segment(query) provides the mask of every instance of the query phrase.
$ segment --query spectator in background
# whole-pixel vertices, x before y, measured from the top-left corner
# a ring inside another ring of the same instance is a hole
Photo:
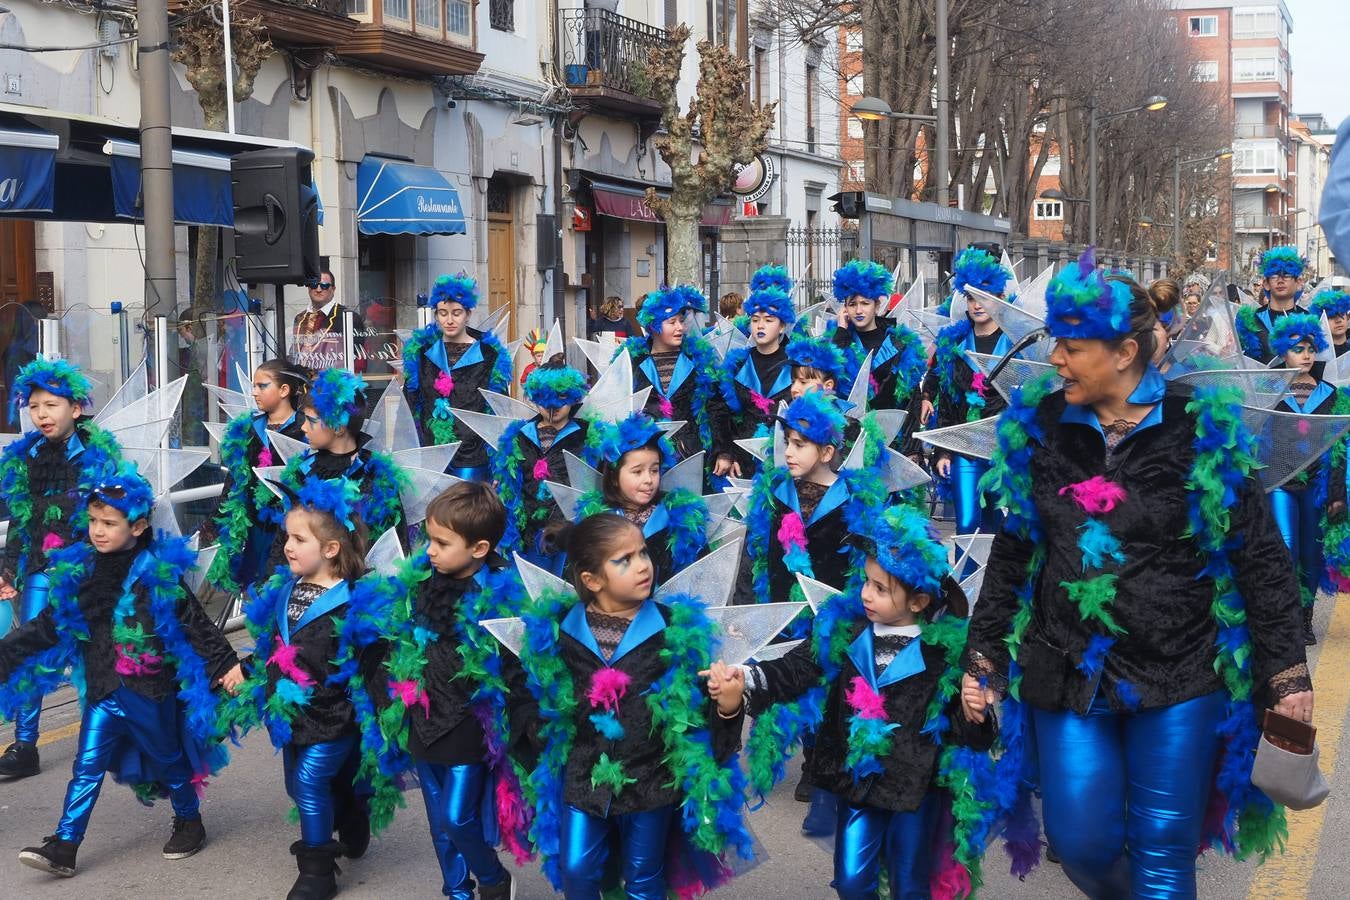
[[[606,333],[612,333],[617,341],[622,341],[637,333],[628,316],[622,298],[612,295],[606,297],[600,304],[598,318],[588,325],[588,337],[593,340]]]
[[[542,327],[536,327],[529,332],[523,344],[531,356],[531,362],[526,365],[519,379],[519,384],[523,387],[529,375],[544,362],[544,354],[547,348],[548,335]]]
[[[309,306],[294,317],[292,343],[289,355],[291,361],[317,372],[327,368],[349,368],[348,363],[343,356],[342,335],[344,306],[335,299],[336,283],[332,271],[326,268],[321,271],[319,279],[308,285]],[[353,320],[354,335],[359,335],[366,329],[358,311]],[[364,360],[352,359],[350,367],[356,372],[364,369]]]
[[[1341,123],[1331,154],[1330,166],[1321,202],[1319,220],[1333,255],[1343,266],[1350,257],[1350,149],[1346,149],[1350,141],[1350,116]]]
[[[744,298],[742,294],[733,291],[723,294],[719,300],[719,312],[724,318],[733,319],[743,314],[743,310]]]

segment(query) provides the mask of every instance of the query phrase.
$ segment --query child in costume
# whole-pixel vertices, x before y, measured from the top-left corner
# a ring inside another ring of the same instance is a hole
[[[153,540],[148,530],[153,497],[151,487],[129,463],[123,463],[95,481],[82,483],[89,540],[53,551],[48,563],[52,601],[34,618],[0,642],[0,710],[8,716],[67,679],[67,666],[80,684],[84,707],[73,767],[58,827],[43,844],[20,851],[21,863],[65,878],[76,874],[76,856],[107,771],[131,786],[145,802],[156,796],[169,796],[174,811],[173,831],[161,854],[168,860],[193,856],[205,843],[197,789],[228,760],[216,723],[218,702],[213,687],[235,689],[242,680],[237,656],[182,581],[197,561],[184,539],[164,536]]]
[[[1316,643],[1312,627],[1315,599],[1325,574],[1326,565],[1323,542],[1329,504],[1336,502],[1345,503],[1345,479],[1343,458],[1339,472],[1334,471],[1329,453],[1317,460],[1270,494],[1271,505],[1282,536],[1299,570],[1305,643],[1310,646]],[[1270,348],[1287,368],[1297,368],[1300,373],[1292,382],[1278,409],[1305,415],[1323,415],[1350,412],[1350,395],[1319,377],[1325,364],[1317,362],[1317,355],[1329,349],[1319,316],[1303,313],[1291,313],[1276,320],[1269,338]]]
[[[244,610],[248,630],[255,643],[248,677],[221,717],[223,726],[246,730],[262,723],[283,758],[286,790],[299,812],[301,839],[290,846],[300,871],[287,900],[326,900],[336,894],[336,857],[358,858],[366,852],[372,829],[380,830],[400,802],[392,776],[374,759],[387,749],[379,740],[375,709],[362,671],[369,671],[370,652],[362,653],[383,624],[353,610],[392,608],[394,582],[377,573],[365,575],[365,528],[359,516],[359,490],[355,481],[309,478],[294,495],[282,485],[290,507],[284,518],[286,565],[252,594]]]
[[[838,385],[843,377],[845,365],[843,353],[830,341],[797,333],[789,341],[786,350],[792,373],[792,380],[789,390],[789,401],[794,401],[810,391],[820,391],[829,396],[834,396]]]
[[[727,376],[713,347],[700,335],[689,333],[685,319],[690,311],[707,312],[707,302],[696,288],[686,285],[651,292],[643,302],[637,317],[646,334],[630,338],[621,345],[619,354],[626,349],[633,362],[634,391],[652,387],[645,410],[648,416],[659,421],[681,421],[686,424],[670,438],[681,460],[703,449],[713,461],[713,474],[723,476],[730,472],[734,460],[729,442],[724,383]]]
[[[433,500],[427,509],[427,546],[408,561],[401,574],[404,592],[385,621],[382,671],[390,707],[380,715],[384,727],[415,762],[443,880],[442,894],[455,900],[472,900],[475,895],[483,900],[505,900],[513,895],[512,877],[498,859],[491,835],[495,825],[519,864],[529,859],[526,808],[521,795],[521,780],[508,755],[508,736],[518,739],[534,726],[528,702],[508,709],[507,696],[528,697],[520,664],[477,624],[481,620],[518,614],[524,606],[525,595],[515,569],[493,550],[506,525],[506,511],[489,486],[460,481]],[[479,816],[485,797],[494,798],[495,823]]]
[[[34,619],[49,603],[48,557],[54,551],[85,538],[87,532],[86,495],[77,489],[82,480],[93,483],[113,469],[121,457],[116,439],[84,418],[91,401],[91,382],[68,361],[38,358],[20,369],[12,391],[15,406],[25,407],[35,428],[8,445],[0,456],[0,498],[9,512],[9,527],[0,576],[0,601],[12,601],[21,623]],[[13,779],[31,776],[40,770],[38,742],[41,704],[39,696],[15,714],[15,740],[0,756],[0,777]],[[2,632],[8,630],[10,618],[5,615]]]
[[[664,900],[670,890],[682,897],[694,897],[727,877],[726,856],[732,849],[749,860],[751,840],[742,820],[744,779],[735,760],[743,716],[737,704],[720,707],[706,696],[698,673],[711,663],[716,630],[703,599],[683,593],[653,595],[654,572],[640,529],[622,517],[599,514],[575,526],[568,538],[568,554],[575,573],[575,586],[536,570],[525,580],[533,598],[515,642],[528,678],[529,690],[539,707],[537,727],[530,732],[541,755],[526,787],[536,813],[530,834],[544,860],[544,873],[568,900],[597,900],[621,878],[624,896],[638,900]]]
[[[751,345],[733,350],[724,359],[724,367],[730,377],[723,381],[724,400],[730,413],[730,436],[731,440],[756,437],[768,432],[780,403],[787,401],[792,382],[792,371],[786,347],[789,329],[794,325],[796,316],[791,297],[792,283],[784,267],[764,266],[752,275],[750,296],[744,301],[744,308],[749,317],[748,330]],[[752,474],[754,459],[738,447],[729,473],[737,477]]]
[[[342,479],[356,484],[359,489],[357,516],[371,532],[378,535],[390,529],[401,529],[406,524],[400,490],[406,478],[391,456],[368,447],[369,437],[361,430],[365,420],[366,401],[365,382],[361,377],[345,370],[327,369],[314,379],[301,407],[303,432],[310,447],[289,459],[278,479],[290,492],[296,492],[307,479]],[[266,484],[257,484],[253,494],[261,516],[278,527],[263,575],[268,578],[284,561],[285,533],[279,528],[284,518],[284,510],[273,491]]]
[[[548,346],[548,337],[544,332],[542,328],[536,327],[529,332],[524,341],[524,346],[530,354],[531,362],[524,367],[518,383],[523,388],[530,374],[545,363]]]
[[[1262,289],[1270,301],[1260,310],[1249,306],[1240,307],[1236,318],[1237,334],[1244,354],[1263,363],[1268,363],[1277,356],[1269,344],[1275,323],[1280,317],[1292,313],[1308,313],[1308,309],[1297,302],[1302,294],[1302,278],[1307,264],[1293,245],[1271,247],[1264,253],[1261,261]]]
[[[852,382],[867,355],[871,354],[872,378],[875,384],[870,401],[872,409],[915,409],[909,417],[912,421],[918,418],[916,402],[920,400],[920,385],[928,362],[921,338],[907,326],[882,314],[882,308],[889,299],[893,278],[885,267],[872,261],[853,260],[836,270],[833,277],[833,293],[840,306],[832,337],[833,343],[846,353],[846,378]]]
[[[936,406],[938,428],[996,416],[1005,406],[1002,397],[968,359],[965,353],[972,352],[1002,357],[1011,351],[1013,344],[977,297],[967,296],[966,317],[940,330],[936,339],[932,374],[928,380],[928,398]],[[935,475],[940,479],[951,479],[957,534],[970,534],[978,530],[986,534],[997,532],[1000,520],[998,510],[983,501],[977,485],[990,465],[985,461],[944,450],[938,452],[934,465]],[[954,266],[953,291],[963,293],[972,287],[1001,298],[1011,276],[997,258],[983,249],[967,248],[957,258]]]
[[[486,446],[474,433],[458,435],[451,407],[480,412],[489,410],[479,388],[505,394],[509,392],[512,379],[512,359],[495,334],[470,328],[468,322],[479,301],[476,282],[466,275],[442,276],[436,280],[429,298],[436,320],[413,333],[403,348],[404,388],[424,446],[462,442],[448,472],[468,480],[488,480],[488,455]]]
[[[1310,304],[1311,313],[1316,316],[1326,315],[1336,356],[1339,357],[1350,350],[1350,340],[1347,340],[1347,334],[1350,330],[1350,294],[1343,290],[1329,289],[1318,292]]]
[[[815,730],[815,744],[806,769],[811,783],[837,797],[839,827],[835,845],[833,886],[842,900],[877,898],[879,877],[889,880],[891,898],[967,896],[978,883],[986,812],[972,801],[970,773],[990,769],[982,755],[992,743],[992,717],[982,727],[968,723],[960,710],[961,655],[965,641],[966,599],[950,575],[946,551],[925,516],[907,507],[893,507],[865,523],[865,579],[861,585],[820,604],[810,638],[783,657],[733,671],[714,664],[709,690],[720,702],[746,694],[754,722],[748,747],[752,787],[765,795],[783,775],[784,761],[804,730]]]
[[[274,453],[267,433],[274,432],[301,442],[305,437],[300,409],[308,380],[307,375],[282,359],[265,361],[253,375],[252,394],[258,410],[237,416],[228,423],[220,441],[221,466],[225,469],[225,479],[217,505],[199,530],[199,546],[219,542],[219,548],[206,579],[219,589],[234,593],[270,574],[265,567],[276,536],[277,526],[259,515],[255,502],[256,479],[253,467],[265,468],[274,465]]]

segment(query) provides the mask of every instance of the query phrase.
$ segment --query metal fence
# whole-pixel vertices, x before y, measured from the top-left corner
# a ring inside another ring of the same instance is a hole
[[[836,268],[856,256],[858,243],[857,230],[843,228],[819,229],[804,227],[788,228],[786,239],[786,266],[798,283],[801,292],[799,296],[803,302],[810,303],[830,296],[833,273]]]
[[[653,48],[669,43],[669,35],[665,30],[601,9],[573,9],[560,11],[559,61],[569,87],[578,88],[588,86],[618,89],[639,96],[650,96],[651,86],[646,73],[646,64]]]

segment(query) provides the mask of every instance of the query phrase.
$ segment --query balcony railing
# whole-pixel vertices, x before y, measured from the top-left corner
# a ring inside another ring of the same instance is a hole
[[[1251,124],[1239,123],[1234,126],[1234,139],[1254,139],[1271,138],[1282,139],[1286,136],[1285,132],[1279,125],[1263,124]]]
[[[514,12],[515,0],[490,0],[489,6],[490,18],[490,28],[505,32],[514,32]]]
[[[651,84],[646,72],[646,62],[654,48],[669,43],[668,33],[663,29],[601,9],[569,9],[560,11],[560,65],[569,88],[600,87],[618,90],[640,97],[651,97]]]
[[[1282,233],[1288,224],[1289,216],[1285,215],[1275,215],[1238,213],[1234,217],[1233,226],[1236,231],[1273,231],[1277,233]]]

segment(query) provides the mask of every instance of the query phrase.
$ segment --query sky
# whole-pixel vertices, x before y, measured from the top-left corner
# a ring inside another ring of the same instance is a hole
[[[1350,91],[1347,87],[1346,59],[1350,46],[1350,0],[1285,0],[1294,21],[1290,47],[1294,88],[1291,112],[1300,114],[1323,113],[1333,129],[1350,114]]]

